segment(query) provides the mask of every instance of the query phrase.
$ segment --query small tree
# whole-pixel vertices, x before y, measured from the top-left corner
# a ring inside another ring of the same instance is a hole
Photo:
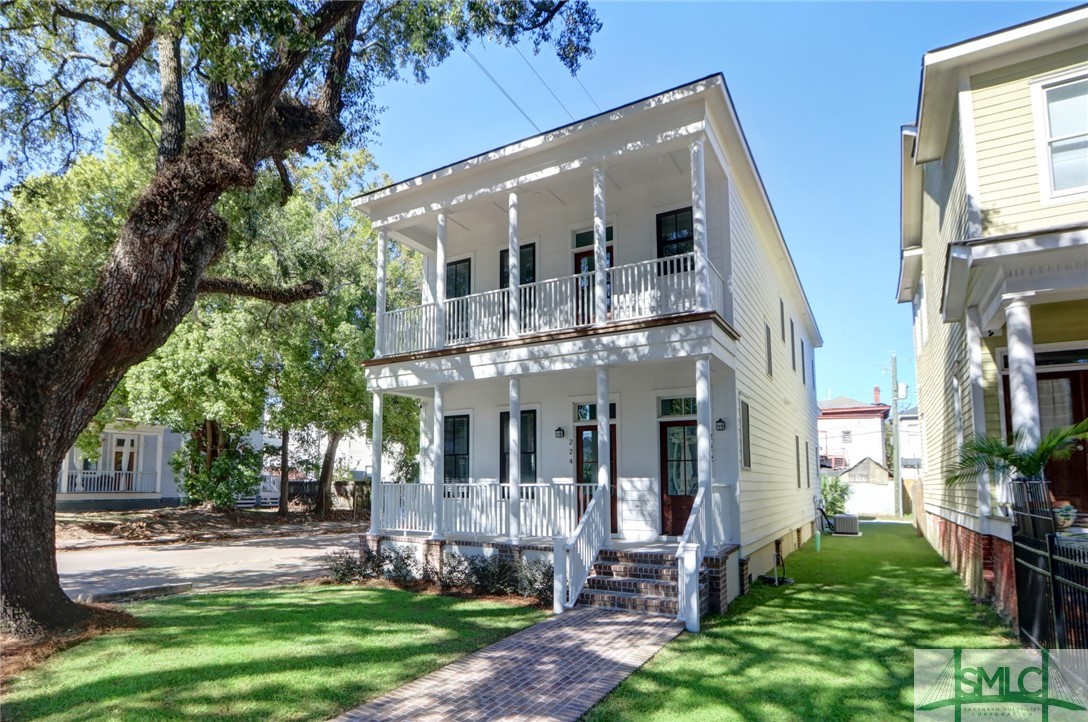
[[[846,504],[853,491],[841,476],[829,475],[821,477],[821,491],[825,513],[830,517],[845,513]]]
[[[193,438],[188,439],[171,459],[171,465],[180,482],[182,488],[191,502],[208,502],[218,509],[232,509],[238,496],[249,496],[255,493],[261,482],[262,454],[244,439],[222,432],[230,440],[225,446],[221,446],[213,458],[209,457],[207,446],[199,443]]]

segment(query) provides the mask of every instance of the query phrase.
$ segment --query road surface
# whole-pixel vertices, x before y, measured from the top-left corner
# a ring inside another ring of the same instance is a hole
[[[320,557],[331,551],[344,548],[358,549],[358,534],[314,535],[187,544],[134,546],[58,552],[57,563],[62,587],[73,597],[80,594],[109,592],[168,583],[191,582],[194,590],[203,590],[267,586],[322,575]]]

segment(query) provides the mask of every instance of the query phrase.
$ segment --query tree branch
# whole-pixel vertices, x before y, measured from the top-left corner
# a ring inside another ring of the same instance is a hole
[[[255,298],[281,304],[288,304],[311,299],[320,295],[323,290],[322,284],[316,280],[310,280],[291,287],[283,287],[266,285],[238,279],[215,277],[204,277],[199,283],[198,292],[203,294],[214,293]]]
[[[282,156],[278,156],[272,159],[278,172],[282,185],[280,203],[281,207],[285,205],[293,193],[294,189],[289,173]]]
[[[319,105],[322,110],[333,117],[339,117],[343,106],[342,95],[344,82],[347,77],[352,55],[352,46],[356,37],[358,23],[362,8],[362,4],[357,4],[340,23],[334,34],[332,54],[328,63]]]
[[[127,50],[116,57],[112,66],[113,70],[113,76],[109,83],[108,87],[115,87],[128,73],[136,62],[148,48],[155,34],[156,28],[154,22],[148,22],[143,27],[133,43],[129,45]]]
[[[161,133],[157,158],[157,167],[161,168],[164,163],[178,156],[182,152],[185,136],[185,117],[183,79],[181,71],[181,40],[178,34],[171,32],[165,32],[158,37],[158,57],[161,92],[161,106],[162,112]]]
[[[70,9],[58,3],[54,6],[55,14],[68,19],[92,25],[102,30],[110,37],[116,41],[127,45],[131,45],[132,41],[121,33],[109,23],[102,19],[83,12]]]

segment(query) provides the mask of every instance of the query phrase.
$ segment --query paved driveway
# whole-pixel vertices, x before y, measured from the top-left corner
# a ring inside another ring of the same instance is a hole
[[[58,552],[57,561],[62,587],[72,596],[84,593],[99,593],[168,583],[191,582],[195,590],[202,590],[267,586],[321,575],[320,557],[330,551],[343,548],[358,549],[358,536],[354,534],[338,535],[314,535],[175,545],[116,547],[99,549]]]

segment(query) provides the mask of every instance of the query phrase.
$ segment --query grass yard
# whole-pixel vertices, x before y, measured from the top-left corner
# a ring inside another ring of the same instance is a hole
[[[703,634],[681,636],[626,681],[584,718],[590,722],[636,720],[640,722],[733,720],[751,722],[866,720],[913,720],[913,649],[918,648],[985,648],[1018,646],[992,612],[971,602],[958,577],[908,524],[866,523],[861,538],[824,537],[822,551],[817,554],[813,541],[786,559],[787,573],[797,581],[792,587],[770,588],[756,581],[750,594],[735,600],[726,616],[704,619]]]
[[[110,633],[63,652],[13,681],[2,702],[4,720],[269,720],[322,720],[392,689],[546,617],[541,609],[381,588],[307,586],[188,596],[125,607],[149,626]]]

